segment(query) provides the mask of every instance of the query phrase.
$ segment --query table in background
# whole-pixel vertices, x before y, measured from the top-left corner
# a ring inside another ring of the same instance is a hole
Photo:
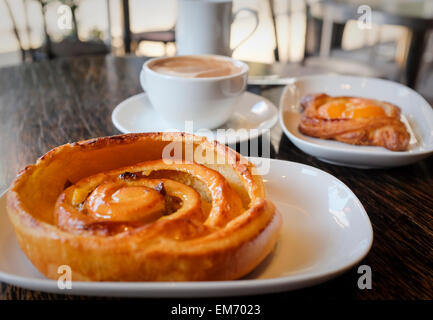
[[[404,70],[407,84],[412,88],[416,87],[418,75],[419,75],[425,49],[427,45],[429,32],[433,29],[433,1],[429,0],[418,0],[414,1],[398,0],[320,0],[318,1],[311,1],[310,11],[313,16],[324,20],[324,26],[322,32],[321,55],[328,56],[330,52],[333,22],[345,23],[352,19],[357,21],[365,12],[366,5],[371,9],[371,23],[379,25],[387,24],[403,26],[408,28],[410,34],[406,49],[407,53],[404,63]]]
[[[367,264],[372,268],[373,290],[360,290],[357,286],[358,275],[356,266],[338,278],[317,286],[296,291],[244,298],[245,304],[254,301],[270,301],[282,304],[293,298],[308,299],[319,298],[331,299],[424,298],[433,298],[432,286],[433,278],[433,157],[409,166],[384,170],[363,170],[341,167],[323,163],[297,149],[282,133],[277,124],[271,131],[272,155],[277,158],[311,165],[330,173],[343,181],[359,198],[368,213],[374,229],[374,241],[370,254],[358,265]],[[118,134],[111,121],[111,112],[118,103],[130,96],[142,92],[138,80],[138,74],[144,58],[130,57],[120,58],[108,57],[84,57],[42,62],[0,69],[0,191],[4,191],[12,181],[17,171],[54,147],[68,142],[109,135]],[[77,297],[32,291],[1,283],[0,299],[89,299],[83,296]],[[262,88],[262,94],[277,104],[282,87]],[[255,92],[261,88],[249,88]],[[171,300],[178,304],[179,299]],[[223,299],[206,301],[224,301]]]

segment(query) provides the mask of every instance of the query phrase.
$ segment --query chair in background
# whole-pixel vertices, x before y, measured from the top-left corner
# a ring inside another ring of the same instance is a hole
[[[65,37],[62,41],[56,42],[52,41],[50,34],[48,32],[46,17],[47,6],[51,0],[36,0],[40,5],[40,13],[42,18],[44,37],[44,43],[39,47],[34,47],[31,40],[31,32],[28,13],[28,2],[33,0],[21,0],[21,5],[24,9],[23,13],[24,17],[24,30],[18,30],[18,28],[15,17],[8,0],[3,0],[6,6],[13,28],[13,32],[19,46],[21,54],[22,62],[31,62],[46,59],[52,59],[58,57],[67,57],[84,55],[103,54],[108,54],[111,47],[102,41],[98,40],[81,41],[78,36],[77,29],[77,22],[75,18],[74,23],[75,35],[71,37]],[[27,43],[24,43],[23,39],[27,39]],[[78,5],[74,5],[76,10]],[[107,2],[107,10],[109,9]],[[23,32],[25,36],[23,37]]]
[[[168,30],[160,30],[150,31],[135,33],[132,32],[130,26],[130,19],[129,0],[122,0],[123,18],[123,26],[124,32],[123,36],[125,53],[135,52],[139,46],[142,41],[161,42],[164,44],[165,53],[167,53],[167,43],[175,43],[175,34],[174,27]]]
[[[280,58],[279,57],[279,49],[278,34],[277,27],[276,16],[274,6],[274,0],[268,0],[270,11],[271,12],[273,28],[275,41],[274,56],[275,61],[278,62],[279,62]]]
[[[308,35],[306,36],[305,49],[305,56],[313,56],[319,54],[320,38],[316,35],[320,35],[322,28],[322,20],[314,17],[310,15],[308,21],[307,29]],[[272,19],[273,31],[274,32],[273,36],[275,39],[274,58],[276,62],[280,61],[280,45],[278,37],[277,15],[275,11],[275,0],[268,0],[268,4],[270,9]],[[332,33],[331,46],[333,48],[341,48],[342,38],[345,24],[334,21]],[[285,15],[291,16],[293,12],[292,4],[293,5],[292,0],[285,0],[288,7],[287,11]],[[303,0],[302,0],[307,10],[308,10],[307,4],[309,0]],[[311,1],[318,1],[316,0],[310,0]]]
[[[352,18],[352,14],[337,10],[332,6],[327,6],[323,5],[324,1],[311,0],[306,2],[307,29],[306,32],[304,64],[308,66],[326,68],[333,72],[363,76],[386,78],[395,78],[398,71],[398,66],[391,67],[382,63],[377,63],[377,47],[380,43],[380,26],[377,27],[377,36],[374,43],[370,46],[348,51],[342,49],[342,43],[343,35],[347,22]],[[365,59],[358,59],[362,57]]]
[[[18,29],[15,17],[9,4],[8,0],[3,0],[6,7],[8,15],[12,25],[12,29],[15,37],[17,41],[21,55],[22,62],[29,61],[27,60],[33,61],[36,59],[37,53],[34,49],[31,42],[31,31],[29,25],[28,13],[27,6],[27,0],[21,0],[21,4],[24,9],[24,22],[25,24],[24,29],[26,36],[24,37],[28,39],[27,45],[25,45]]]
[[[79,36],[78,31],[78,23],[76,15],[76,11],[79,6],[79,0],[63,1],[59,1],[70,8],[72,17],[72,27],[71,34],[62,39],[61,41],[57,42],[52,41],[47,29],[46,20],[46,10],[47,6],[50,1],[46,0],[38,0],[41,6],[41,10],[44,24],[45,44],[45,52],[48,59],[59,57],[69,57],[87,55],[109,54],[111,50],[110,45],[107,44],[99,38],[82,41]],[[107,14],[108,24],[110,28],[109,4],[107,1]]]
[[[433,105],[433,32],[430,33],[428,42],[426,48],[426,52],[427,54],[425,58],[424,65],[420,74],[420,79],[417,90]]]
[[[375,25],[395,25],[403,27],[407,30],[407,35],[404,42],[403,58],[395,60],[399,73],[398,80],[405,82],[410,88],[415,88],[422,66],[429,33],[433,30],[433,8],[431,0],[404,1],[382,0],[384,1],[366,0],[323,0],[317,1],[310,0],[310,11],[311,15],[322,19],[323,23],[320,52],[322,56],[326,56],[329,51],[330,45],[329,39],[331,38],[333,22],[339,22],[343,23],[352,20],[356,20],[360,18],[358,11],[360,6],[367,5],[371,11],[371,23]],[[379,70],[377,64],[374,69]]]

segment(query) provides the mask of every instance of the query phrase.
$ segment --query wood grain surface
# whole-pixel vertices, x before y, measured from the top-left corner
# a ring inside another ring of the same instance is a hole
[[[283,303],[289,299],[393,299],[397,298],[418,299],[433,299],[433,157],[409,166],[383,170],[361,170],[325,164],[297,149],[283,134],[277,124],[271,132],[272,156],[281,159],[294,161],[314,166],[328,172],[344,182],[358,197],[368,213],[374,229],[374,243],[369,255],[359,264],[340,277],[318,286],[295,291],[253,297],[261,301],[270,300]],[[68,142],[119,133],[111,123],[111,113],[117,104],[128,97],[142,91],[138,81],[138,73],[145,58],[101,56],[54,60],[0,69],[0,191],[6,190],[17,172],[27,164],[32,163],[40,156],[52,148]],[[28,290],[1,283],[0,299],[96,299],[91,297],[52,294]],[[357,285],[359,275],[356,270],[360,264],[367,264],[372,268],[373,281],[371,290],[360,290]],[[281,88],[266,88],[250,87],[251,91],[259,92],[277,104]]]

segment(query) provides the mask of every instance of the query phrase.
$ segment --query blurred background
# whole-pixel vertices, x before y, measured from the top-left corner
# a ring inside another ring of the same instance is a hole
[[[286,0],[234,0],[233,9],[248,7],[259,11],[260,22],[256,31],[233,53],[233,57],[259,64],[253,71],[265,74],[279,73],[284,74],[284,67],[296,64],[333,72],[382,77],[402,82],[416,88],[424,95],[433,97],[433,43],[431,32],[433,25],[433,0]],[[176,0],[0,0],[0,67],[80,55],[100,54],[154,56],[175,55],[176,51],[174,26],[176,22]],[[254,21],[250,15],[241,13],[232,26],[231,42],[234,47],[254,28]],[[364,13],[372,14],[372,18],[367,16],[367,27],[361,27],[359,21]]]

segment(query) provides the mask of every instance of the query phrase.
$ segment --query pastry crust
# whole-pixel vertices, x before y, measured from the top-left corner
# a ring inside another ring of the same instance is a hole
[[[7,209],[20,246],[33,265],[48,278],[57,279],[59,266],[66,265],[71,266],[73,281],[181,281],[238,279],[252,270],[271,252],[277,240],[282,219],[272,203],[265,198],[265,190],[261,176],[254,174],[255,167],[238,153],[216,142],[209,142],[204,138],[182,133],[145,133],[105,137],[64,145],[51,150],[37,161],[20,172],[7,193]],[[162,161],[162,155],[169,146],[182,151],[181,157],[174,156],[171,161]],[[171,195],[182,200],[168,206],[164,199],[172,200]],[[189,158],[187,150],[193,151],[193,161]]]
[[[405,126],[400,120],[400,109],[396,106],[390,103],[377,100],[352,97],[332,97],[322,93],[307,95],[301,99],[301,104],[303,111],[299,128],[303,134],[314,137],[325,139],[332,139],[350,144],[361,145],[381,146],[393,151],[402,151],[407,150],[409,144],[410,136]],[[333,102],[341,106],[353,104],[363,104],[370,108],[369,113],[356,116],[347,116],[347,112],[340,110],[333,115],[326,114],[321,108],[326,105]],[[337,115],[341,112],[340,116]]]

